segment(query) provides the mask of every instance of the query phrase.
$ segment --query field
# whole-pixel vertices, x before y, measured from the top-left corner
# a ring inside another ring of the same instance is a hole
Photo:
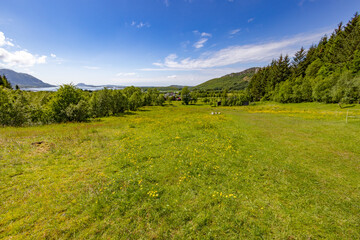
[[[139,111],[85,123],[73,123],[21,128],[0,128],[0,239],[171,239],[360,239],[360,119],[352,118],[345,122],[346,114],[360,116],[360,105],[340,109],[337,105],[313,103],[287,104],[264,103],[246,107],[223,107],[213,108],[204,105],[184,106],[176,104],[163,107],[146,107]],[[222,114],[211,115],[211,111]]]

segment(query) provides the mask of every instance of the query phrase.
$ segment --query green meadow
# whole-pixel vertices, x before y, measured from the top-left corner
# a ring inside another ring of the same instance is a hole
[[[140,111],[132,112],[116,117],[103,118],[84,123],[72,123],[18,128],[8,127],[0,128],[0,239],[268,239],[360,239],[360,120],[360,109],[359,105],[340,107],[334,104],[307,103],[297,104],[260,103],[245,107],[211,107],[199,104],[188,106],[176,104],[162,107],[143,107]],[[211,115],[211,111],[222,114]]]

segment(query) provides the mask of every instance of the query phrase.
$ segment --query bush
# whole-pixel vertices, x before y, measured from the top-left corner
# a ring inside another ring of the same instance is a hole
[[[23,96],[21,92],[14,91],[5,89],[2,87],[0,87],[0,125],[20,126],[24,125],[29,119],[29,111],[27,99]]]
[[[189,91],[188,87],[184,87],[181,92],[181,99],[183,104],[187,105],[189,104],[191,99],[190,90]]]
[[[348,71],[343,73],[339,79],[336,84],[332,89],[331,96],[332,94],[332,101],[335,102],[349,103],[353,103],[360,99],[360,78],[353,78],[351,73],[352,72]]]
[[[113,105],[113,110],[112,110],[114,114],[122,113],[126,111],[128,108],[128,101],[126,97],[122,92],[121,90],[114,90],[112,91]]]
[[[129,99],[128,103],[129,107],[130,110],[134,111],[136,110],[143,105],[141,93],[142,92],[136,91],[134,92],[133,93]]]
[[[73,111],[69,109],[75,109],[81,100],[83,100],[82,90],[76,88],[75,86],[71,85],[62,85],[55,94],[55,96],[51,99],[49,103],[52,114],[52,119],[56,122],[64,122],[73,121],[74,119],[72,114],[69,114]]]
[[[76,105],[71,103],[65,110],[66,116],[68,121],[82,122],[87,120],[89,117],[89,106],[88,102],[84,101],[85,100],[80,100]]]
[[[102,117],[109,116],[113,114],[113,102],[112,93],[110,89],[104,88],[103,90],[97,91],[92,94],[90,101],[91,111],[91,115],[94,117]]]
[[[10,121],[9,109],[10,107],[10,102],[8,94],[8,91],[7,91],[1,87],[0,88],[0,121],[1,125],[8,125]]]
[[[332,76],[323,79],[319,77],[314,80],[316,80],[313,88],[313,92],[312,96],[314,100],[320,102],[330,103],[332,102],[331,89],[336,83],[336,79]]]
[[[159,94],[156,99],[155,101],[155,105],[158,106],[163,106],[165,102],[165,98],[163,94]]]

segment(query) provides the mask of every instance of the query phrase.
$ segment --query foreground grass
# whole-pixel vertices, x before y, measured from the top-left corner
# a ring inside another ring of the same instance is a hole
[[[203,106],[183,106],[149,107],[140,112],[115,118],[106,118],[90,123],[54,125],[24,128],[0,128],[0,238],[16,239],[69,238],[92,239],[97,238],[114,239],[158,239],[178,238],[215,239],[264,238],[287,239],[360,239],[360,119],[351,119],[346,125],[345,118],[347,110],[353,115],[360,115],[359,105],[341,110],[337,105],[309,104],[292,104],[284,105],[267,103],[255,106],[214,108]],[[210,115],[211,111],[220,111],[222,115]],[[39,145],[30,144],[39,141],[44,141]]]

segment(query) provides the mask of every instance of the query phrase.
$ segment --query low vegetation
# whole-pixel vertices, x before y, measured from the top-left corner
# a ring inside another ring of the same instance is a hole
[[[143,106],[163,105],[165,101],[164,95],[155,89],[150,89],[146,92],[141,91],[141,89],[136,87],[128,87],[122,90],[112,90],[104,88],[103,90],[92,92],[83,91],[72,85],[63,85],[55,92],[29,92],[11,89],[0,86],[0,125],[20,126],[29,125],[37,125],[53,123],[70,122],[79,122],[86,121],[91,118],[95,118],[109,116],[113,116],[124,113],[126,111],[134,111]]]
[[[5,127],[0,129],[0,238],[9,239],[115,239],[257,239],[360,239],[360,208],[359,173],[360,146],[358,142],[360,119],[352,118],[346,123],[346,116],[360,116],[360,105],[342,105],[313,103],[291,104],[279,104],[270,102],[243,107],[211,107],[199,104],[186,106],[176,103],[162,107],[145,107],[138,111],[84,123],[65,123],[21,128]]]

